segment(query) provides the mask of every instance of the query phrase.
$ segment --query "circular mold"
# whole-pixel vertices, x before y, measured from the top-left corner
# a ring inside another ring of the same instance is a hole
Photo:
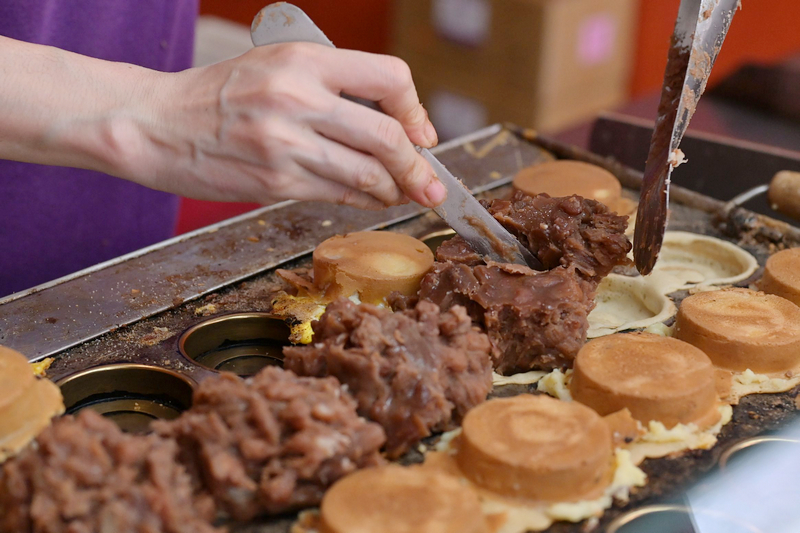
[[[683,231],[667,231],[664,236],[663,246],[654,273],[671,276],[674,285],[669,292],[697,287],[704,287],[722,285],[731,285],[746,280],[755,273],[759,266],[755,257],[744,249],[729,242],[712,237]]]
[[[715,524],[714,531],[724,531],[728,533],[763,533],[762,531],[752,526],[727,517],[722,514],[710,511],[698,510],[678,505],[652,505],[639,508],[619,516],[608,525],[605,533],[699,533],[695,526],[695,515],[703,515],[703,524]]]
[[[174,419],[191,406],[194,383],[190,378],[166,369],[138,364],[115,364],[91,368],[74,374],[63,379],[57,383],[61,390],[67,414],[74,414],[83,409],[92,409],[117,423],[123,431],[134,433],[146,433],[151,421],[157,419]]]
[[[198,364],[212,370],[232,372],[242,377],[247,377],[253,375],[266,366],[283,366],[283,347],[290,345],[289,338],[292,331],[282,318],[266,313],[251,312],[219,316],[200,323],[190,328],[181,335],[178,346],[181,354]]]
[[[644,328],[667,320],[676,314],[677,308],[672,300],[667,297],[658,276],[632,277],[615,274],[609,274],[600,284],[597,291],[595,308],[588,315],[589,327],[587,338],[594,338],[632,329]]]
[[[420,238],[421,241],[426,244],[435,255],[436,251],[441,244],[451,238],[455,235],[455,231],[450,228],[430,233]]]
[[[734,461],[744,457],[749,452],[757,448],[761,449],[765,448],[788,447],[792,448],[792,453],[797,454],[800,450],[800,440],[788,438],[767,436],[761,436],[742,440],[732,445],[728,448],[720,455],[719,466],[722,471],[725,471],[732,460]]]

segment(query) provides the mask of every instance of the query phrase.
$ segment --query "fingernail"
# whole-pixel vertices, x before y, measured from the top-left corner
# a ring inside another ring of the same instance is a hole
[[[442,203],[445,199],[447,194],[445,189],[441,182],[438,179],[434,178],[428,185],[425,190],[425,195],[429,201],[434,207]]]

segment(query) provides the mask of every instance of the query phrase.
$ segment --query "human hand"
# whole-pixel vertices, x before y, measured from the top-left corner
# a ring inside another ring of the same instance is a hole
[[[437,142],[436,133],[418,99],[408,66],[397,58],[301,43],[260,46],[233,60],[176,74],[159,74],[147,97],[158,116],[141,122],[118,174],[152,187],[200,199],[269,202],[287,199],[325,201],[372,209],[413,201],[431,207],[443,202],[446,192],[428,163],[416,151],[413,144],[432,148]],[[340,97],[341,93],[379,102],[386,115]]]
[[[408,68],[400,59],[303,43],[262,46],[232,60],[179,73],[162,73],[128,64],[103,61],[57,49],[1,37],[0,71],[11,74],[0,78],[0,106],[6,112],[0,126],[0,158],[36,163],[94,169],[158,189],[200,199],[269,202],[287,199],[327,201],[374,209],[413,200],[430,207],[444,200],[445,189],[411,143],[430,148],[437,143],[436,133],[418,99]],[[341,92],[378,102],[386,115],[339,97]]]

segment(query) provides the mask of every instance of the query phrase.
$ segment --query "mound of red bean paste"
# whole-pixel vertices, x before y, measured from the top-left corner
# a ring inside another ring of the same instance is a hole
[[[285,367],[301,375],[337,377],[355,398],[361,415],[381,424],[387,435],[387,454],[391,457],[398,457],[423,438],[435,432],[453,428],[472,407],[485,400],[492,387],[489,338],[474,327],[464,308],[453,306],[442,314],[439,307],[429,302],[421,302],[413,309],[397,312],[367,304],[358,305],[345,298],[329,305],[319,321],[313,322],[314,342],[308,346],[284,348]]]
[[[58,419],[18,456],[0,467],[0,533],[64,533],[95,532],[134,533],[211,533],[221,531],[211,526],[215,506],[206,492],[198,491],[188,472],[177,460],[178,448],[175,442],[155,435],[141,436],[124,434],[115,423],[90,410],[84,410],[77,417],[68,416]]]
[[[632,245],[624,235],[628,217],[616,215],[600,202],[575,196],[551,199],[547,194],[533,196],[517,191],[509,200],[482,201],[493,216],[535,254],[547,270],[540,272],[517,265],[486,262],[460,237],[456,236],[441,245],[436,254],[437,262],[421,283],[418,300],[433,302],[445,310],[457,305],[465,307],[473,320],[485,330],[491,340],[493,363],[499,373],[508,374],[535,369],[548,370],[568,367],[585,341],[588,328],[587,316],[594,306],[594,297],[598,284],[615,266],[625,264]]]
[[[158,421],[153,426],[160,435],[173,439],[179,444],[181,461],[193,472],[200,485],[208,491],[225,514],[237,520],[248,520],[262,514],[277,514],[319,504],[324,492],[334,481],[358,469],[383,463],[379,451],[386,438],[381,427],[358,416],[355,403],[335,378],[318,379],[298,377],[291,372],[275,367],[267,367],[247,381],[231,374],[205,379],[195,392],[192,408],[173,421]]]

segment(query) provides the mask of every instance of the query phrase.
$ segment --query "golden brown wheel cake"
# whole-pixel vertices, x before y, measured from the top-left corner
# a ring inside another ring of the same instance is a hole
[[[0,462],[20,451],[43,429],[49,424],[52,418],[64,412],[63,400],[59,389],[47,379],[36,377],[32,367],[25,356],[13,350],[0,346]]]
[[[385,299],[395,290],[407,296],[416,293],[422,278],[430,269],[433,263],[433,254],[423,242],[408,235],[384,231],[370,231],[335,236],[320,243],[313,253],[314,284],[324,292],[326,301],[331,301],[339,297],[350,297],[356,294],[362,302],[376,304],[385,303]]]
[[[758,285],[762,291],[785,298],[800,306],[800,248],[793,248],[778,252],[770,257],[766,264],[764,274]]]
[[[681,424],[695,423],[702,428],[712,425],[720,419],[719,406],[715,383],[715,372],[711,360],[702,351],[687,343],[673,338],[647,333],[609,335],[592,340],[580,350],[575,360],[570,389],[573,399],[591,407],[601,415],[608,415],[627,408],[633,417],[644,424],[654,420],[662,423],[668,428]]]
[[[390,294],[400,298],[414,298],[422,278],[430,269],[433,263],[433,254],[425,243],[408,235],[386,231],[366,231],[331,237],[318,245],[313,254],[313,268],[290,271],[279,269],[275,272],[293,288],[293,294],[281,293],[272,300],[271,312],[286,319],[291,325],[290,342],[301,344],[309,344],[313,336],[311,322],[319,319],[328,304],[340,298],[377,305],[387,305]]]
[[[699,293],[684,299],[680,306],[676,319],[675,337],[698,347],[708,355],[716,366],[727,370],[740,371],[750,370],[757,373],[783,372],[794,369],[800,364],[800,307],[781,297],[747,289],[729,289],[727,290]]]
[[[488,528],[476,493],[460,482],[457,478],[440,471],[424,470],[418,467],[406,468],[394,465],[359,471],[337,482],[326,494],[322,502],[320,512],[320,533],[445,533],[487,533]]]
[[[613,447],[610,427],[595,411],[577,402],[564,402],[545,396],[520,395],[513,397],[488,401],[469,412],[464,420],[456,457],[459,468],[464,475],[478,486],[500,495],[536,501],[574,501],[597,498],[611,482],[612,474]]]
[[[617,178],[608,171],[595,165],[578,161],[562,160],[556,160],[535,165],[525,168],[518,172],[513,181],[514,188],[530,195],[546,193],[552,197],[566,197],[574,194],[601,202],[615,212],[620,212],[621,200],[621,185]]]

